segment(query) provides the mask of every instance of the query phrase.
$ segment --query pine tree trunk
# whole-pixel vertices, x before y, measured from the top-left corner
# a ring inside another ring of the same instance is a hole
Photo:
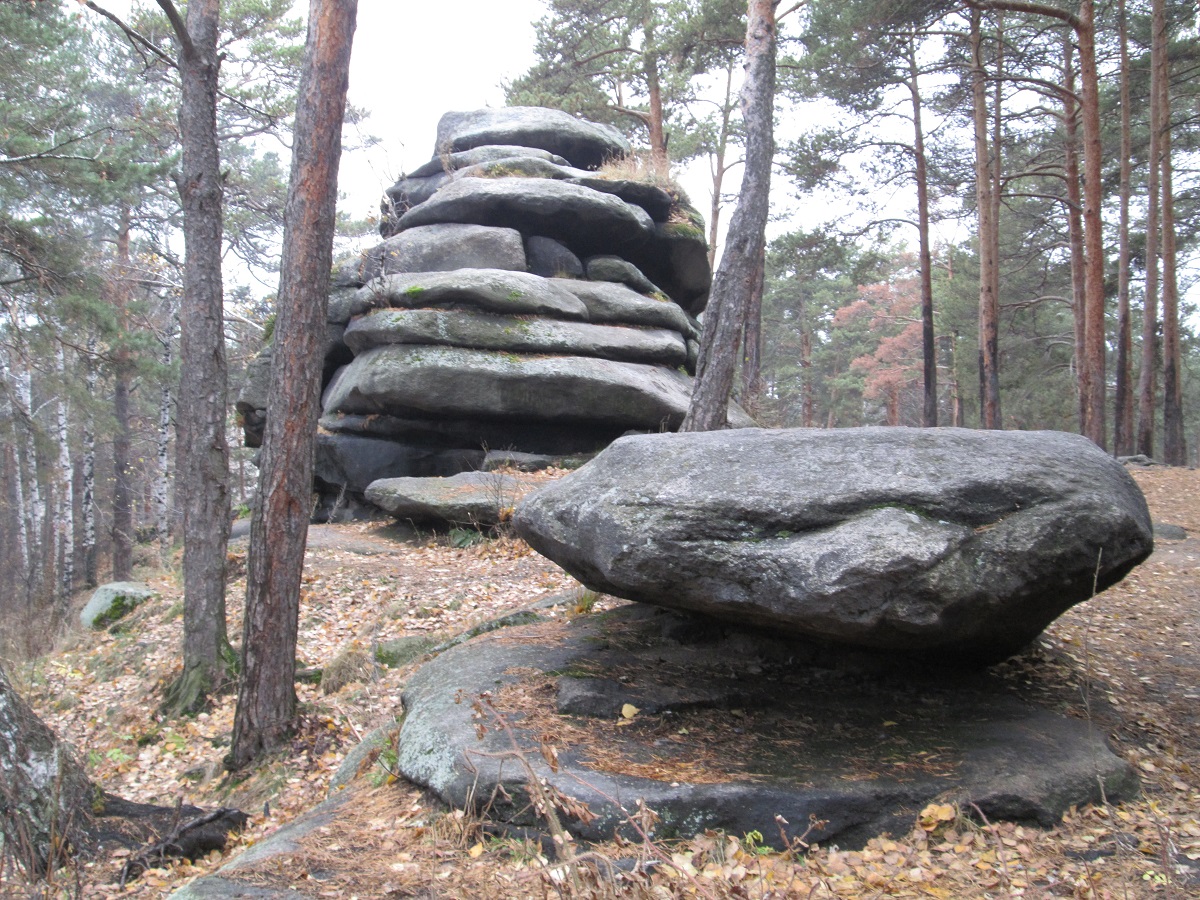
[[[28,520],[25,514],[26,502],[22,464],[18,447],[18,431],[15,412],[11,398],[17,394],[17,385],[11,377],[11,371],[4,359],[0,357],[0,383],[4,388],[2,398],[3,421],[5,426],[5,451],[12,464],[7,467],[11,474],[17,553],[21,573],[28,573],[30,566]]]
[[[928,179],[924,132],[922,122],[922,104],[919,88],[919,71],[915,35],[908,43],[909,85],[913,116],[915,169],[917,193],[919,244],[919,271],[921,299],[923,379],[923,406],[922,423],[924,427],[936,427],[938,422],[937,363],[935,339],[930,238],[930,219]]]
[[[1116,343],[1114,417],[1114,455],[1127,456],[1134,452],[1132,369],[1132,325],[1130,301],[1130,213],[1132,170],[1130,87],[1130,71],[1125,0],[1118,0],[1118,20],[1120,55],[1120,116],[1121,144],[1119,202],[1118,315]]]
[[[993,216],[995,207],[992,201],[993,182],[988,143],[988,117],[986,93],[986,72],[983,67],[981,17],[978,9],[971,12],[972,89],[975,145],[975,164],[980,265],[979,284],[979,359],[981,428],[998,429],[1002,427],[999,390],[998,332],[999,328],[998,298],[996,292],[998,261],[993,254],[993,233],[997,226]]]
[[[176,424],[180,461],[177,484],[183,512],[184,672],[169,692],[168,703],[177,710],[193,709],[224,679],[231,656],[226,632],[225,569],[230,519],[228,492],[228,448],[225,436],[227,401],[227,372],[223,328],[222,258],[222,188],[216,126],[219,57],[217,52],[220,0],[189,0],[184,24],[169,0],[157,0],[171,19],[180,48],[178,60],[182,91],[179,119],[183,157],[177,184],[181,196],[186,259],[181,314],[181,384]]]
[[[129,331],[129,307],[131,287],[130,231],[131,210],[125,205],[121,211],[116,243],[117,252],[116,267],[111,294],[120,332],[113,362],[114,378],[113,409],[115,424],[113,447],[114,476],[112,526],[112,578],[118,582],[132,578],[132,561],[134,537],[132,473],[130,463],[132,436],[129,405],[132,362],[130,351],[124,342]]]
[[[707,313],[691,403],[680,430],[685,431],[715,430],[726,426],[728,405],[745,311],[765,242],[764,232],[769,209],[771,167],[774,150],[773,113],[775,87],[776,29],[774,16],[777,3],[771,0],[749,0],[746,75],[742,93],[743,115],[746,131],[746,164],[737,206],[733,214],[721,262],[715,276]]]
[[[665,178],[669,173],[669,162],[666,139],[662,93],[658,63],[654,53],[650,52],[654,45],[654,31],[653,12],[648,11],[643,23],[644,39],[645,43],[643,58],[645,62],[644,75],[646,79],[649,104],[648,126],[652,165],[657,175]]]
[[[131,442],[130,410],[129,405],[130,380],[129,373],[130,362],[127,351],[120,351],[116,354],[113,393],[113,411],[115,426],[113,442],[113,467],[114,471],[112,525],[112,579],[116,581],[128,580],[132,577],[133,537],[133,505],[130,462]]]
[[[1085,255],[1085,301],[1084,410],[1083,433],[1103,450],[1107,445],[1106,408],[1106,338],[1102,204],[1102,153],[1099,84],[1096,56],[1093,0],[1081,0],[1077,32],[1079,47],[1084,176],[1083,181],[1083,204]]]
[[[1181,345],[1179,323],[1179,302],[1176,269],[1176,244],[1174,212],[1170,88],[1170,66],[1166,17],[1163,0],[1152,0],[1153,40],[1159,50],[1153,63],[1158,73],[1154,80],[1157,88],[1161,120],[1160,154],[1161,158],[1162,289],[1163,425],[1163,461],[1169,465],[1186,465],[1186,450],[1183,424],[1181,379]]]
[[[807,304],[804,291],[801,291],[797,311],[800,327],[800,364],[802,377],[801,390],[801,427],[812,428],[815,422],[815,387],[813,383],[812,344],[812,328],[809,322],[807,312]]]
[[[762,304],[765,276],[765,245],[764,253],[760,258],[753,288],[747,305],[742,340],[743,351],[742,370],[742,394],[744,408],[752,415],[756,415],[762,388],[761,353],[762,343]]]
[[[1064,62],[1063,77],[1064,91],[1062,99],[1064,110],[1064,175],[1066,188],[1074,335],[1074,359],[1076,379],[1076,397],[1081,430],[1084,426],[1085,412],[1086,299],[1085,290],[1085,249],[1082,207],[1083,203],[1079,165],[1079,144],[1078,135],[1079,107],[1076,101],[1076,85],[1072,43],[1068,36],[1063,37]]]
[[[1161,107],[1161,93],[1157,88],[1157,79],[1162,74],[1152,62],[1151,69],[1147,193],[1147,209],[1145,239],[1145,283],[1143,303],[1141,360],[1139,378],[1136,447],[1137,453],[1153,458],[1155,401],[1157,391],[1159,270],[1159,218],[1162,125],[1164,117]]]
[[[356,21],[357,0],[310,0],[308,33],[297,108],[293,158],[288,196],[269,400],[250,541],[243,637],[243,663],[228,768],[238,769],[285,742],[293,729],[296,702],[294,679],[301,574],[311,505],[313,452],[319,409],[321,369],[335,221],[342,124],[345,112],[350,53]]]

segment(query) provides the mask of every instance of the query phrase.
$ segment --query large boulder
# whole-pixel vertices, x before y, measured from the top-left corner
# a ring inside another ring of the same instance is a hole
[[[651,240],[655,235],[655,224],[642,207],[627,203],[614,195],[563,181],[514,177],[493,179],[467,178],[449,183],[426,201],[404,213],[397,224],[400,230],[432,224],[456,223],[515,228],[526,234],[552,235],[558,238],[580,256],[617,252],[630,245]]]
[[[589,423],[625,429],[654,430],[678,427],[688,409],[692,380],[675,369],[577,356],[532,356],[447,347],[396,345],[373,348],[359,355],[335,377],[324,398],[324,414],[385,414],[435,418],[476,417],[534,422]]]
[[[112,582],[100,586],[94,592],[80,614],[80,622],[87,629],[103,629],[122,618],[144,602],[158,593],[148,585],[140,582]]]
[[[686,364],[687,352],[684,338],[677,332],[659,328],[651,329],[561,321],[539,317],[503,316],[465,310],[418,309],[414,310],[385,309],[355,319],[346,330],[345,341],[356,355],[374,347],[392,344],[435,345],[525,353],[588,356],[677,367]]]
[[[354,495],[362,495],[371,483],[386,478],[402,476],[443,477],[481,468],[486,455],[482,449],[446,449],[408,444],[380,438],[350,433],[333,433],[323,430],[316,437],[314,452],[314,480],[324,492],[344,489]]]
[[[435,155],[431,160],[412,172],[409,177],[424,177],[440,173],[449,173],[462,169],[498,160],[522,157],[534,158],[564,166],[571,165],[564,158],[540,149],[509,144],[504,145],[483,145],[464,151]]]
[[[596,169],[609,158],[625,156],[632,150],[627,140],[611,127],[588,122],[561,111],[537,107],[506,107],[502,108],[447,112],[441,117],[437,131],[435,155],[469,150],[486,145],[516,145],[544,150],[564,158],[573,166],[584,169]]]
[[[1060,712],[1073,701],[1069,688],[1030,692],[986,673],[965,684],[933,666],[924,678],[815,665],[789,641],[633,604],[612,611],[488,634],[445,652],[412,676],[405,685],[396,770],[453,806],[483,810],[493,824],[524,834],[540,827],[529,781],[574,798],[573,810],[589,807],[591,816],[563,813],[561,824],[581,840],[605,841],[617,833],[636,841],[628,812],[642,802],[658,814],[655,834],[662,838],[688,838],[712,828],[739,836],[756,830],[776,848],[797,839],[854,849],[881,832],[903,833],[926,804],[952,802],[988,817],[1051,826],[1072,806],[1135,796],[1139,782],[1131,766],[1111,751],[1100,727]]]
[[[1081,436],[1052,432],[1003,432],[950,429],[865,428],[836,430],[748,430],[624,437],[581,470],[525,499],[514,520],[519,535],[591,588],[624,597],[845,645],[984,664],[1004,659],[1027,644],[1062,612],[1119,580],[1153,550],[1151,523],[1144,498],[1122,466]]]
[[[386,307],[419,308],[468,306],[483,311],[507,314],[545,315],[568,320],[585,320],[589,318],[586,303],[565,288],[568,283],[539,277],[527,273],[490,269],[466,269],[453,272],[414,273],[383,276],[365,285],[351,299],[341,298],[338,306],[330,308],[330,319],[344,322],[373,309]]]
[[[372,276],[402,273],[448,271],[460,269],[495,269],[525,272],[527,265],[521,234],[512,228],[497,228],[466,224],[441,224],[409,229],[385,241],[381,247],[379,271],[364,273]]]
[[[368,500],[397,519],[444,525],[464,525],[479,528],[491,527],[507,519],[520,498],[532,488],[532,482],[495,472],[462,472],[450,477],[405,477],[381,479],[368,486],[366,496]]]

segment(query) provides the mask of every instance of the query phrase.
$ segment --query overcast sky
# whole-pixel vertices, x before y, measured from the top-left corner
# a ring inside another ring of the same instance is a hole
[[[456,0],[452,2],[400,3],[395,0],[360,0],[350,75],[350,102],[371,112],[359,130],[382,139],[375,148],[346,153],[342,161],[340,187],[345,196],[340,206],[356,219],[377,211],[382,192],[404,172],[413,170],[433,156],[437,121],[444,112],[504,105],[501,82],[524,72],[533,63],[533,22],[546,14],[543,0]]]

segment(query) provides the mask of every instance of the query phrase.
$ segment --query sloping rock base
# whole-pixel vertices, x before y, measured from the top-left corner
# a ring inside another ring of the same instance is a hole
[[[754,831],[780,846],[779,815],[790,840],[817,822],[805,840],[856,848],[881,832],[905,833],[930,801],[972,803],[990,819],[1013,819],[1049,827],[1072,804],[1127,798],[1138,790],[1130,766],[1111,752],[1099,730],[1019,697],[1013,684],[994,674],[929,670],[901,674],[875,658],[774,638],[674,612],[634,604],[565,622],[546,622],[487,635],[442,654],[413,676],[403,697],[407,715],[400,736],[399,769],[457,807],[476,807],[503,827],[520,830],[545,826],[533,808],[527,783],[530,774],[589,807],[595,819],[564,817],[564,824],[581,840],[603,840],[620,831],[634,838],[626,822],[641,799],[662,818],[656,830],[660,837],[689,836],[715,827],[739,835]],[[558,771],[552,771],[543,754],[550,745],[557,749]]]

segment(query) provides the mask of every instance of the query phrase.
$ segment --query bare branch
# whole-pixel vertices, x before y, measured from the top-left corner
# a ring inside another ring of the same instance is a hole
[[[177,62],[151,41],[135,30],[119,17],[95,3],[94,0],[79,0],[83,5],[116,24],[126,36],[132,44],[147,50],[162,61],[173,68],[177,68]]]

